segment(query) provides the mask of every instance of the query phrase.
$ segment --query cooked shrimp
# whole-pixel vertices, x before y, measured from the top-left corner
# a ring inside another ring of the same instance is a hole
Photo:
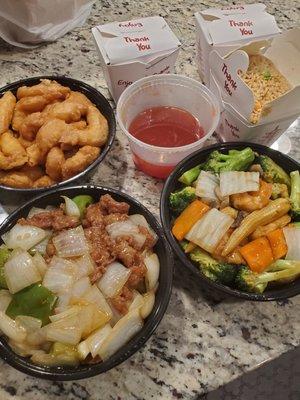
[[[61,85],[55,81],[51,81],[47,79],[43,79],[39,84],[31,86],[24,86],[20,87],[17,91],[17,98],[20,99],[25,97],[40,96],[46,96],[52,100],[59,99],[64,99],[70,92],[70,88]]]
[[[71,93],[67,96],[67,100],[69,100],[69,101],[84,105],[85,106],[93,106],[93,104],[83,93],[75,91],[71,91]]]
[[[102,146],[106,142],[108,134],[108,124],[106,119],[97,108],[93,106],[89,106],[87,112],[86,119],[87,117],[87,127],[84,129],[78,129],[66,130],[62,136],[60,140],[63,143],[72,145],[87,146]]]
[[[42,112],[34,112],[34,113],[27,115],[24,119],[20,127],[19,128],[19,132],[22,138],[23,138],[30,141],[34,140],[35,137],[37,132],[40,128],[45,122],[45,114],[44,116]]]
[[[51,179],[48,175],[43,175],[42,177],[36,180],[33,184],[33,186],[34,188],[45,187],[51,186],[56,183],[55,181]]]
[[[80,148],[76,154],[66,160],[62,167],[62,173],[63,179],[67,179],[75,175],[85,169],[89,165],[99,156],[100,150],[98,147],[88,146],[84,146]]]
[[[270,201],[270,199],[272,192],[272,184],[266,182],[260,179],[260,187],[258,191],[248,192],[244,193],[234,194],[230,196],[231,201],[234,207],[239,210],[249,211],[250,212],[261,209],[266,206],[267,206]]]
[[[82,120],[78,120],[80,121],[70,123],[69,125],[73,128],[78,129],[82,129],[86,128],[87,124],[86,121]]]
[[[38,143],[33,143],[32,145],[26,148],[26,152],[28,157],[28,165],[33,167],[34,166],[39,165],[44,163],[46,153],[41,150],[37,144]]]
[[[8,91],[1,97],[0,102],[0,135],[8,130],[12,120],[14,108],[16,103],[16,99],[12,92]]]
[[[32,181],[35,181],[40,178],[44,175],[44,173],[41,167],[37,166],[32,167],[26,164],[27,165],[25,165],[19,169],[18,168],[18,172],[26,174]]]
[[[0,169],[7,170],[24,165],[28,159],[26,152],[24,148],[20,143],[17,138],[15,138],[11,132],[7,131],[8,132],[4,132],[0,138]]]
[[[0,184],[11,187],[20,188],[28,188],[32,187],[33,183],[33,182],[27,174],[23,172],[17,171],[11,172],[6,172],[0,171]]]
[[[20,137],[19,135],[18,140],[22,146],[26,149],[32,145],[33,143],[32,141],[24,139],[21,135]]]
[[[42,111],[44,108],[49,102],[45,97],[41,96],[36,96],[32,97],[25,97],[20,100],[16,103],[13,115],[12,122],[12,126],[15,131],[19,131],[24,121],[28,114],[34,113],[37,112]]]
[[[64,153],[63,152],[59,147],[53,147],[49,152],[47,156],[46,161],[45,168],[46,166],[46,172],[53,180],[57,181],[61,180],[62,176],[62,167],[65,161]]]
[[[50,149],[58,144],[62,136],[66,131],[68,129],[68,125],[63,121],[59,119],[51,119],[44,124],[39,130],[36,136],[36,143],[42,152],[43,153],[47,153]]]

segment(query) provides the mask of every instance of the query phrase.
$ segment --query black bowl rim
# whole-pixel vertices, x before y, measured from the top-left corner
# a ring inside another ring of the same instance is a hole
[[[110,194],[120,196],[126,201],[142,210],[148,221],[157,234],[164,248],[165,255],[167,262],[165,267],[167,271],[166,288],[155,314],[151,315],[153,319],[147,328],[143,327],[131,341],[123,346],[119,351],[130,345],[130,349],[126,349],[119,357],[117,353],[105,361],[95,364],[89,364],[87,369],[79,371],[75,369],[71,372],[64,372],[64,368],[56,369],[55,373],[49,368],[45,368],[28,362],[27,359],[16,354],[9,346],[4,338],[0,337],[0,357],[10,365],[16,369],[31,376],[49,380],[66,381],[83,379],[95,376],[110,370],[126,360],[143,347],[155,331],[162,319],[168,306],[172,290],[174,263],[172,251],[160,225],[156,218],[145,206],[135,199],[122,191],[103,186],[93,185],[74,185],[76,186],[64,187],[48,191],[28,201],[13,212],[5,219],[0,226],[0,236],[2,231],[14,223],[22,209],[41,199],[47,198],[48,196],[57,193],[59,197],[60,192],[79,189],[91,189]]]
[[[78,85],[78,89],[82,87],[105,103],[110,114],[108,119],[109,129],[108,139],[104,147],[102,147],[100,154],[94,162],[81,172],[66,180],[60,182],[48,187],[34,188],[15,188],[6,186],[0,184],[0,190],[4,190],[7,192],[16,192],[26,194],[38,194],[50,190],[59,188],[75,182],[86,175],[102,162],[111,148],[116,136],[116,121],[113,109],[103,94],[99,91],[85,82],[67,76],[59,75],[48,75],[44,76],[38,76],[29,78],[25,78],[8,84],[0,89],[0,94],[9,90],[14,89],[19,86],[37,82],[42,79],[46,79],[55,80],[59,82],[62,81],[68,82],[72,84]],[[100,108],[96,107],[101,111]]]
[[[160,205],[160,214],[163,230],[171,247],[183,265],[184,265],[203,283],[211,288],[222,292],[228,295],[234,296],[243,299],[254,301],[270,301],[286,299],[300,294],[300,287],[293,286],[287,288],[283,285],[280,289],[267,291],[263,294],[243,292],[215,282],[204,276],[200,271],[188,258],[184,253],[176,240],[171,233],[169,222],[167,218],[168,202],[169,188],[178,177],[184,172],[186,163],[192,160],[196,161],[200,154],[205,152],[209,153],[215,150],[229,150],[233,148],[239,148],[250,147],[255,151],[261,152],[270,156],[281,157],[295,165],[295,169],[300,169],[300,164],[295,160],[279,151],[271,149],[269,147],[259,144],[248,142],[227,142],[223,143],[219,143],[209,146],[203,148],[194,152],[183,159],[176,167],[169,176],[165,183],[161,194]]]

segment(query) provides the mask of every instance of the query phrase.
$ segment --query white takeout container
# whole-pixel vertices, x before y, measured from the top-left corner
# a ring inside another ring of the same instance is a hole
[[[280,31],[273,16],[266,12],[266,6],[260,3],[247,5],[234,5],[218,9],[216,8],[210,8],[195,14],[196,22],[196,39],[197,61],[199,74],[203,82],[208,85],[210,76],[209,69],[209,56],[211,51],[215,50],[222,56],[223,56],[249,42],[273,37],[279,33]]]
[[[162,17],[156,16],[123,22],[115,22],[94,27],[92,31],[99,54],[105,78],[109,89],[116,102],[127,86],[140,78],[152,75],[172,72],[176,61],[181,44],[166,22]]]
[[[220,123],[216,131],[222,141],[228,141],[234,140],[241,141],[249,141],[266,145],[271,145],[279,138],[300,114],[300,28],[294,28],[274,38],[270,41],[261,41],[250,44],[230,53],[229,55],[222,57],[215,51],[211,53],[210,58],[211,73],[210,78],[210,88],[220,101],[221,111]],[[253,93],[250,89],[238,75],[238,70],[247,70],[249,63],[249,54],[262,54],[271,60],[275,66],[287,79],[291,85],[291,90],[264,106],[263,110],[265,114],[256,125],[249,123],[249,117],[253,109],[254,99]]]

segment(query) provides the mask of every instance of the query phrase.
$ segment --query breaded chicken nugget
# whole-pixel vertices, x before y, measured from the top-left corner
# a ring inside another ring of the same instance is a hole
[[[0,99],[0,135],[5,132],[8,131],[13,115],[14,108],[16,103],[16,99],[12,92],[8,91],[4,93],[4,94]]]

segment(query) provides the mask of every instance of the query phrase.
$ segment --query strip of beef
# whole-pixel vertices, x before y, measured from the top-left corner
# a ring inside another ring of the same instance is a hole
[[[133,297],[133,293],[128,287],[124,286],[120,294],[112,299],[111,298],[111,303],[114,308],[120,313],[124,315],[128,312],[128,308]]]
[[[55,231],[59,231],[64,229],[73,228],[79,225],[80,221],[78,217],[70,216],[65,215],[62,209],[59,208],[57,209],[43,212],[36,214],[29,218],[22,218],[17,222],[23,225],[30,225],[38,227],[44,229],[54,229]]]
[[[143,279],[146,273],[146,267],[144,263],[143,258],[140,252],[133,247],[134,242],[131,236],[125,237],[116,238],[116,243],[114,247],[114,251],[116,256],[126,267],[131,269],[131,273],[128,280],[126,284],[129,288],[136,288]]]
[[[108,235],[105,229],[100,226],[92,226],[84,230],[85,235],[89,243],[90,247],[90,254],[92,258],[96,264],[96,268],[91,278],[91,282],[93,283],[101,277],[105,271],[107,266],[115,260],[114,246],[113,242]]]
[[[103,210],[105,210],[108,214],[117,213],[124,214],[128,214],[130,206],[127,203],[123,202],[118,202],[113,199],[110,195],[107,194],[102,196],[101,197],[99,202]]]

